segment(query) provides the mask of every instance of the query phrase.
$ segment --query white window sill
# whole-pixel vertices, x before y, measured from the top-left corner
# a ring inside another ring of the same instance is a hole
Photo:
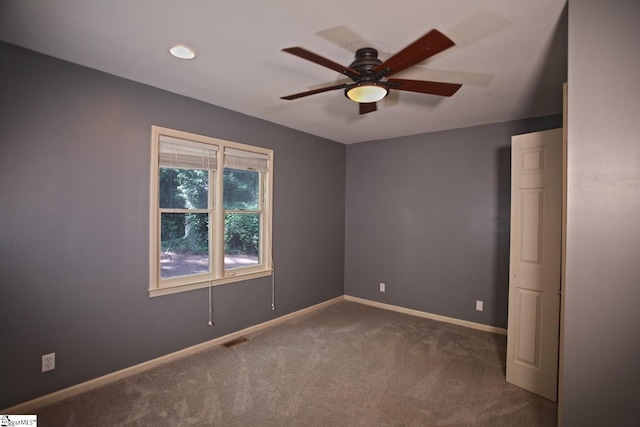
[[[187,291],[232,283],[247,280],[263,277],[270,276],[272,272],[271,270],[254,271],[250,272],[235,272],[235,274],[226,277],[189,283],[158,287],[149,289],[149,296],[154,297],[173,294]]]

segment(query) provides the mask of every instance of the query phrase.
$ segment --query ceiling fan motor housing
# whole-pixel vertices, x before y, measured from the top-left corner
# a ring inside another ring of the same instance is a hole
[[[349,68],[358,72],[359,76],[350,76],[355,83],[346,87],[344,93],[347,98],[359,103],[368,103],[375,102],[383,98],[388,94],[388,90],[384,84],[380,84],[380,75],[375,73],[374,69],[383,62],[378,57],[378,52],[375,48],[365,47],[356,51],[355,55],[355,59],[349,66]]]
[[[374,69],[383,62],[378,57],[378,52],[375,48],[365,47],[364,48],[358,49],[355,54],[355,60],[350,64],[349,68],[358,71],[361,75],[359,81],[376,81],[375,77]]]

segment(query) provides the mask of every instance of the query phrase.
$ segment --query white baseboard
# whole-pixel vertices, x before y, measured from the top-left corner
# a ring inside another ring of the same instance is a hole
[[[62,400],[130,376],[146,371],[160,365],[191,355],[209,348],[281,323],[313,312],[343,300],[354,302],[411,315],[454,324],[503,335],[508,334],[506,329],[486,325],[420,311],[350,296],[344,295],[253,326],[156,358],[82,383],[54,392],[8,408],[0,410],[1,414],[26,414],[33,413],[36,409]]]
[[[26,402],[4,409],[0,409],[0,414],[26,414],[33,413],[36,409],[62,400],[130,376],[146,371],[160,365],[185,357],[232,340],[267,328],[278,324],[310,313],[343,300],[343,295],[329,300],[282,316],[257,325],[186,348],[109,374],[48,394]]]
[[[444,316],[421,311],[369,300],[351,296],[345,295],[343,300],[360,303],[366,305],[398,312],[428,319],[450,323],[479,330],[503,335],[507,336],[507,331],[506,329],[468,321]]]

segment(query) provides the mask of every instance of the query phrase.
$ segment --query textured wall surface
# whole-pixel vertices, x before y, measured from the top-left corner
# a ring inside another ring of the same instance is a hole
[[[562,127],[561,115],[488,125],[347,146],[347,186],[345,294],[502,328],[507,326],[510,211],[510,148],[512,135],[553,128]],[[484,312],[475,311],[475,300],[484,300]],[[379,293],[379,282],[386,283],[386,293]]]
[[[597,0],[571,0],[569,8],[568,153],[568,206],[563,387],[561,416],[563,426],[638,426],[638,385],[640,381],[640,335],[637,328],[640,323],[640,182],[640,86],[637,81],[640,74],[640,3],[636,0],[617,0],[604,3]]]
[[[2,341],[0,356],[0,409],[248,327],[343,294],[344,234],[345,146],[184,97],[68,63],[5,44],[0,44],[0,221],[0,325]],[[148,297],[149,185],[150,141],[152,124],[274,149],[274,255],[276,267],[277,311],[271,312],[271,279],[267,278],[214,287],[215,328],[208,326],[208,289],[152,298]],[[41,354],[56,352],[56,370],[40,373]]]

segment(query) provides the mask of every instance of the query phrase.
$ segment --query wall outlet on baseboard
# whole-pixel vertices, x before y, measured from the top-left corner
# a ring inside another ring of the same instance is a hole
[[[46,372],[55,369],[55,353],[49,353],[51,354],[42,355],[42,372]]]
[[[483,311],[483,301],[479,300],[476,300],[476,310],[479,311]]]
[[[384,292],[386,291],[386,287],[385,283],[380,283],[380,292]]]

